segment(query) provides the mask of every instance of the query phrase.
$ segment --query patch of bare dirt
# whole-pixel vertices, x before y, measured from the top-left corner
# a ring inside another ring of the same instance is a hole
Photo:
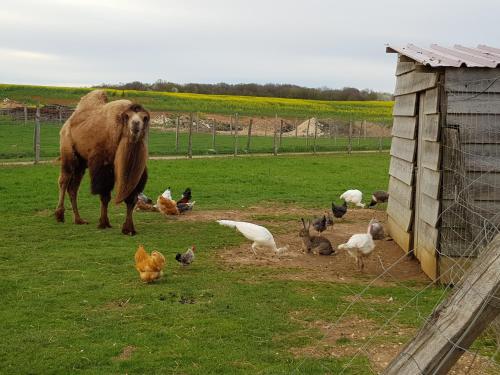
[[[122,361],[125,360],[129,360],[132,356],[132,355],[136,350],[137,349],[133,346],[129,346],[131,345],[124,347],[121,353],[117,356],[114,359]]]
[[[369,359],[372,369],[379,373],[384,369],[399,352],[408,340],[416,332],[415,328],[397,326],[393,324],[378,332],[379,327],[373,320],[352,316],[336,324],[320,320],[309,322],[301,319],[303,312],[297,311],[291,314],[291,320],[298,322],[306,329],[318,329],[323,337],[310,346],[290,349],[291,353],[297,357],[310,357],[314,358],[331,357],[353,357],[354,355],[365,356]],[[472,375],[493,374],[499,369],[485,357],[466,352],[450,371],[449,374],[456,375]],[[377,333],[384,342],[372,337]],[[387,337],[393,338],[393,342],[387,342]],[[364,347],[368,340],[372,341]],[[302,336],[307,333],[301,332]]]
[[[386,367],[389,362],[398,352],[404,341],[413,333],[414,329],[406,327],[401,327],[392,325],[387,327],[380,332],[376,323],[369,319],[364,319],[356,316],[352,316],[343,320],[337,324],[320,320],[309,322],[300,319],[302,312],[298,311],[291,314],[291,320],[298,322],[308,329],[317,329],[322,333],[322,338],[310,346],[291,349],[292,354],[297,357],[310,357],[317,358],[333,356],[334,357],[351,357],[360,352],[358,355],[367,356],[375,369],[379,371]],[[363,347],[377,332],[379,336],[384,338],[384,344],[374,340],[364,348]],[[386,337],[394,338],[395,342],[387,342]]]
[[[355,260],[344,251],[337,251],[336,255],[324,256],[305,254],[302,249],[302,241],[298,235],[301,226],[300,217],[310,218],[322,214],[320,210],[311,210],[289,207],[279,207],[259,208],[249,207],[245,212],[235,211],[226,213],[230,219],[239,220],[246,220],[253,218],[262,219],[251,221],[268,227],[273,233],[278,246],[290,245],[289,251],[279,257],[269,251],[260,251],[254,257],[249,241],[237,247],[227,249],[219,255],[221,260],[226,264],[234,266],[260,266],[290,269],[290,272],[281,272],[276,274],[275,278],[294,280],[310,280],[345,282],[351,282],[355,279],[371,279],[383,274],[379,283],[407,281],[428,282],[427,278],[421,270],[417,260],[407,257],[394,241],[382,240],[376,241],[376,248],[369,258],[365,260],[365,268],[363,272],[358,271]],[[367,226],[370,219],[375,218],[385,225],[387,216],[384,211],[365,209],[352,209],[346,214],[343,219],[336,221],[333,227],[328,228],[322,235],[330,240],[335,248],[340,244],[346,242],[352,234],[366,232]]]

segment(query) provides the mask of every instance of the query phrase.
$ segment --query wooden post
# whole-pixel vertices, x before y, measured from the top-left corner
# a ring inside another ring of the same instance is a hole
[[[28,114],[27,107],[25,104],[24,109],[24,121],[25,125],[27,125],[28,119]]]
[[[349,122],[349,126],[348,143],[348,153],[350,154],[352,151],[352,120],[350,120]]]
[[[175,152],[178,153],[179,151],[179,140],[180,122],[180,118],[178,115],[176,118],[176,126],[175,143]]]
[[[274,129],[273,136],[273,153],[276,157],[277,155],[277,130],[276,121],[274,121],[273,125]],[[276,116],[277,118],[277,115]]]
[[[379,136],[379,152],[382,152],[382,138],[383,137]]]
[[[280,124],[279,135],[279,139],[278,148],[282,149],[281,148],[282,141],[283,125],[283,121],[284,123],[283,119],[281,119]]]
[[[189,129],[188,140],[188,158],[191,159],[192,157],[192,138],[193,122],[194,118],[193,117],[193,113],[190,113]]]
[[[253,119],[250,119],[248,131],[247,142],[246,150],[247,148],[247,153],[250,153],[251,142],[252,128],[253,123]]]
[[[313,153],[316,154],[316,147],[317,137],[318,125],[318,121],[316,117],[315,126],[314,134],[313,149]]]
[[[306,134],[306,147],[309,147],[309,135],[310,121],[311,119],[309,118],[308,120]]]
[[[37,164],[40,160],[40,109],[38,105],[37,104],[35,118],[34,140],[34,164]]]
[[[216,128],[217,122],[215,119],[214,122],[212,126],[212,148],[216,154]]]
[[[460,282],[449,296],[432,313],[415,337],[404,347],[383,372],[384,375],[427,374],[445,375],[465,351],[500,313],[500,280],[497,273],[500,268],[500,234],[495,237],[466,272]]]
[[[295,120],[295,124],[294,122],[295,126],[295,138],[299,137],[298,136],[298,122],[296,117]]]
[[[234,123],[234,156],[237,156],[238,152],[238,122],[239,118],[237,113],[235,114]]]
[[[358,130],[358,146],[360,145],[361,133],[361,125],[360,123],[360,128]]]
[[[363,120],[363,130],[364,134],[363,136],[366,140],[367,136],[367,131],[366,124],[366,120]]]
[[[58,112],[59,121],[60,123],[64,122],[62,120],[62,109],[60,106]]]

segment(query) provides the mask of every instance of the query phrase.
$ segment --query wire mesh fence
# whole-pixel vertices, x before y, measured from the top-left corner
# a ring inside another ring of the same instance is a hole
[[[149,141],[149,152],[151,156],[188,155],[232,155],[260,154],[342,152],[369,151],[381,151],[390,149],[390,127],[385,124],[353,119],[349,121],[326,118],[289,119],[276,116],[271,118],[261,117],[209,115],[198,113],[174,113],[154,112],[151,119]],[[20,107],[0,110],[0,160],[33,160],[35,145],[35,120],[36,108]],[[40,159],[50,159],[58,156],[58,145],[59,131],[63,123],[72,113],[71,109],[61,106],[40,107]]]

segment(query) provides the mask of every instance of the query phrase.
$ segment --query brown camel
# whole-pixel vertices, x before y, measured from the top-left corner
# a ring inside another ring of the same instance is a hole
[[[59,202],[55,212],[56,219],[60,222],[64,222],[64,200],[66,191],[70,198],[73,211],[75,224],[88,224],[80,216],[77,206],[77,193],[86,168],[89,168],[92,194],[99,194],[101,201],[101,213],[98,228],[111,228],[107,212],[112,190],[116,182],[116,203],[125,202],[127,207],[127,216],[122,228],[122,233],[132,235],[136,233],[133,222],[132,215],[138,194],[143,190],[147,180],[147,172],[146,163],[148,156],[146,137],[148,130],[150,115],[143,107],[128,100],[120,100],[109,102],[105,92],[101,90],[94,90],[81,99],[75,111],[63,126],[60,132],[60,146],[61,168],[59,180]]]

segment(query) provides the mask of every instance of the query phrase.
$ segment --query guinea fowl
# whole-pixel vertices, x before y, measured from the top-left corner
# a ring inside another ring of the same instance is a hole
[[[332,204],[332,212],[335,218],[341,218],[346,214],[347,210],[347,202],[345,201],[344,200],[343,205],[339,206],[337,206],[333,201]]]
[[[175,259],[184,266],[187,266],[193,262],[195,258],[195,245],[193,245],[183,254],[177,253]]]
[[[374,219],[370,220],[371,228],[370,232],[374,240],[381,240],[385,238],[385,234],[384,229],[382,225],[378,220]]]
[[[387,202],[390,194],[384,191],[375,191],[372,195],[372,199],[369,205],[369,207],[370,207],[374,206],[379,203],[383,203]]]
[[[320,233],[326,230],[328,226],[333,226],[333,220],[325,215],[322,216],[324,217],[317,218],[313,220],[312,224],[315,230],[319,233]]]

